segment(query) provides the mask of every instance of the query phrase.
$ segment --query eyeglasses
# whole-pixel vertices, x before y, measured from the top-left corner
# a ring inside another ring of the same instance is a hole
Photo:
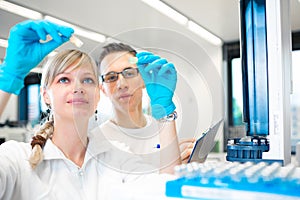
[[[139,71],[138,68],[134,68],[130,67],[129,68],[125,68],[123,71],[119,72],[115,72],[113,71],[106,74],[102,75],[101,76],[103,82],[110,83],[118,80],[119,74],[122,74],[125,79],[127,79],[132,78],[137,76]]]

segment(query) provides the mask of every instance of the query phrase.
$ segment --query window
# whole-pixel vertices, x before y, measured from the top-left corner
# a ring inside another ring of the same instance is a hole
[[[40,86],[41,74],[35,73],[30,73],[25,79],[25,86],[21,91],[18,102],[18,119],[19,123],[24,124],[30,123],[31,125],[35,125],[39,123],[40,121],[44,116],[45,109],[42,105],[41,103],[40,92]]]
[[[293,93],[291,96],[291,135],[292,151],[295,151],[294,147],[298,140],[299,142],[300,140],[300,81],[298,77],[295,77],[300,74],[300,50],[296,50],[292,52],[292,69],[293,77],[292,75],[293,85]]]
[[[232,115],[232,125],[235,126],[239,126],[243,125],[243,96],[242,79],[241,60],[240,58],[235,58],[231,60],[231,65],[232,71],[231,69],[232,85],[232,99],[231,97],[232,103],[232,111],[231,109]]]

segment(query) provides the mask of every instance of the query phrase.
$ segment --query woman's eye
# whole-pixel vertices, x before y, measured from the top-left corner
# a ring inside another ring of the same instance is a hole
[[[91,78],[85,78],[83,82],[85,83],[92,84],[96,82]]]
[[[69,81],[69,79],[65,77],[63,77],[59,79],[59,83],[68,83]]]

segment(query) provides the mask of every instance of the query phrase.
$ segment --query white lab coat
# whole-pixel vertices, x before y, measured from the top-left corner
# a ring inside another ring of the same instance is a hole
[[[6,142],[0,146],[0,200],[30,200],[55,199],[64,200],[69,199],[76,200],[88,199],[86,200],[107,199],[116,199],[128,196],[130,192],[130,188],[134,189],[134,183],[138,183],[139,188],[143,188],[143,179],[149,184],[149,180],[159,180],[158,185],[164,185],[165,180],[160,178],[156,172],[149,174],[149,166],[142,163],[139,158],[125,151],[121,152],[114,147],[117,145],[103,141],[97,137],[97,133],[89,134],[89,142],[85,157],[84,163],[80,168],[71,161],[65,157],[63,153],[53,144],[51,140],[47,141],[43,151],[44,153],[44,159],[40,165],[34,170],[31,169],[28,160],[31,150],[30,144],[13,141]],[[164,191],[164,188],[159,187],[160,193]],[[125,185],[126,190],[121,188]],[[118,191],[127,192],[123,194]],[[144,188],[146,192],[148,188]]]
[[[148,115],[144,115],[147,121],[147,125],[145,127],[137,128],[125,128],[118,126],[109,120],[92,130],[97,132],[103,135],[103,140],[116,141],[122,142],[127,145],[129,149],[133,154],[138,155],[142,158],[144,162],[153,166],[156,166],[156,170],[160,168],[160,153],[157,147],[160,143],[160,136],[159,138],[160,131],[159,126],[156,120]],[[115,144],[118,145],[118,143]]]

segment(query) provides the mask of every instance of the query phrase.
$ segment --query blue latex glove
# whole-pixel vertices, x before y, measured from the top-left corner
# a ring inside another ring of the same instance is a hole
[[[149,52],[140,52],[135,56],[139,59],[137,64],[140,73],[145,83],[146,89],[151,101],[152,116],[157,119],[160,119],[170,114],[174,111],[176,107],[172,100],[177,81],[177,73],[175,68],[173,64],[169,62],[165,59],[160,58],[160,57]]]
[[[10,93],[19,94],[21,90],[24,86],[24,79],[31,69],[35,67],[42,61],[44,57],[56,48],[65,42],[69,40],[70,37],[75,31],[71,28],[54,24],[48,21],[43,20],[35,21],[29,20],[18,24],[11,28],[9,37],[8,42],[8,47],[6,51],[6,56],[3,63],[0,67],[0,90]],[[46,36],[49,34],[53,39],[45,43],[41,43],[40,40],[46,40]]]

